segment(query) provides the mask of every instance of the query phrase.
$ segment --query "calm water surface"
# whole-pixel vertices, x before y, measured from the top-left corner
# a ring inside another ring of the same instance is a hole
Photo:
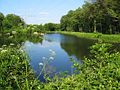
[[[30,63],[36,74],[37,77],[41,71],[43,67],[43,64],[46,64],[46,66],[44,70],[44,73],[46,73],[50,75],[51,77],[56,74],[67,71],[69,75],[73,74],[74,69],[72,68],[73,64],[70,60],[70,56],[71,57],[77,61],[77,62],[82,63],[82,61],[83,57],[88,55],[89,53],[89,46],[90,46],[95,43],[95,41],[86,39],[82,39],[72,36],[65,35],[59,34],[47,34],[43,37],[44,39],[42,41],[38,43],[34,43],[29,41],[24,42],[23,46],[22,46],[29,56],[31,61],[30,62]],[[42,75],[38,78],[42,81],[44,81],[43,74],[40,74]],[[54,52],[54,56],[51,55],[51,51]],[[49,61],[49,62],[46,61],[50,60]],[[50,57],[52,56],[53,58]]]

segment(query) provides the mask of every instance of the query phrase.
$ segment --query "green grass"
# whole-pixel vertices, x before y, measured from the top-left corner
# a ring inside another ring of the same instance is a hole
[[[90,33],[76,32],[72,32],[58,31],[60,32],[56,32],[59,33],[69,35],[73,35],[77,37],[84,38],[92,39],[97,40],[101,40],[105,42],[118,43],[120,43],[120,34],[116,35],[112,34],[110,35],[98,33]]]

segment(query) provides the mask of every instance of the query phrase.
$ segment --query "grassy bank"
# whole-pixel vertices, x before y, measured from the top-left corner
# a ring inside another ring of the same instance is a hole
[[[69,35],[73,35],[77,37],[84,38],[92,39],[97,40],[101,40],[105,42],[119,43],[120,43],[120,34],[118,35],[112,35],[114,34],[110,35],[98,33],[90,33],[76,32],[72,32],[58,31],[60,32],[56,32],[59,33]]]

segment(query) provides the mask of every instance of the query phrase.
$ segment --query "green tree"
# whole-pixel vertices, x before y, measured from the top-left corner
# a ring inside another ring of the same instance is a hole
[[[49,23],[48,23],[44,25],[44,30],[47,31],[52,31],[59,30],[59,26],[60,28],[59,24]]]
[[[25,24],[24,20],[21,18],[19,18],[21,17],[14,14],[9,14],[5,17],[4,24],[5,29],[18,28],[21,26],[24,26]]]
[[[119,0],[113,0],[115,1],[111,0],[86,0],[85,4],[81,7],[83,8],[79,8],[75,10],[74,11],[70,10],[67,15],[65,15],[62,17],[60,23],[61,21],[61,30],[66,31],[75,31],[92,32],[97,32],[110,34],[111,33],[120,33],[120,11],[119,7],[120,9],[120,4]]]
[[[4,32],[3,31],[3,24],[4,16],[1,12],[0,15],[0,33]]]

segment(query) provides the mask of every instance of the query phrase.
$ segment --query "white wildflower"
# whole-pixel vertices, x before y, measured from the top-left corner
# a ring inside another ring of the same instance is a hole
[[[43,66],[43,63],[39,63],[39,66]]]
[[[14,43],[10,43],[11,46],[16,45]]]
[[[16,34],[16,31],[12,31],[12,34]]]
[[[3,45],[3,47],[6,47],[8,45]]]
[[[49,60],[54,60],[54,57],[50,57]]]
[[[2,48],[0,48],[0,51],[4,49]]]
[[[11,33],[7,33],[5,34],[9,36],[10,34]]]
[[[12,36],[7,37],[10,39],[14,37]]]
[[[2,50],[1,53],[3,53],[7,52],[7,50]]]
[[[51,52],[54,50],[50,49],[48,50]]]
[[[32,34],[37,35],[38,35],[38,32],[35,32]]]
[[[56,55],[55,51],[52,51],[51,55],[54,55],[52,56]]]
[[[55,56],[56,54],[54,50],[50,49],[49,48],[50,54],[51,56]]]
[[[20,51],[23,52],[25,51],[21,49]]]
[[[17,59],[20,59],[18,56]]]
[[[42,37],[44,34],[45,33],[41,33]]]

